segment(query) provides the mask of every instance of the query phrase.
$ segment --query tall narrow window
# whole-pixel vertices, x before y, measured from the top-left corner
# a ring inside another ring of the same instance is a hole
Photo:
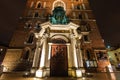
[[[79,19],[83,19],[82,15],[83,14],[79,13]]]
[[[78,10],[82,10],[82,8],[80,4],[78,4],[77,7]]]
[[[29,58],[29,53],[30,53],[28,49],[24,54],[23,59],[26,60]]]
[[[91,56],[90,51],[88,50],[86,50],[87,59],[90,60]]]
[[[30,34],[29,39],[28,37],[27,43],[32,43],[34,38],[34,34],[32,34],[34,33]]]
[[[87,31],[91,31],[90,24],[86,24]]]
[[[88,35],[84,35],[83,37],[85,42],[89,41]]]
[[[38,3],[37,8],[41,8],[41,3]]]
[[[30,51],[28,50],[24,50],[22,55],[21,56],[21,60],[28,60],[29,59]]]

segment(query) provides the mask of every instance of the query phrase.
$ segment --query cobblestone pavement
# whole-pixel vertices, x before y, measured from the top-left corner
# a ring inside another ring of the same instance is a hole
[[[120,72],[116,72],[118,73],[92,73],[88,76],[80,78],[76,78],[64,77],[50,77],[42,78],[28,77],[23,76],[23,74],[19,73],[3,73],[0,78],[0,80],[120,80]]]

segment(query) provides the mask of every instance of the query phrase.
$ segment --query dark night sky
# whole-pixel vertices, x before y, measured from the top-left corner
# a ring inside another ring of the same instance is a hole
[[[120,0],[89,0],[91,3],[92,9],[93,7],[94,14],[95,14],[98,26],[103,39],[105,40],[106,45],[109,44],[113,44],[120,43]],[[8,44],[15,29],[15,27],[17,27],[18,20],[20,16],[22,16],[23,13],[25,8],[26,0],[1,0],[0,5],[0,44],[4,44],[6,45]]]

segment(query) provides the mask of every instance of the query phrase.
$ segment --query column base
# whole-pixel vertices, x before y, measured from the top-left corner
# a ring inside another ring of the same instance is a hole
[[[49,77],[50,75],[50,69],[48,68],[38,68],[40,69],[36,70],[35,75],[35,77],[39,77],[40,78],[45,77]]]
[[[36,77],[42,78],[43,76],[43,70],[42,69],[38,69],[35,74],[35,78]]]

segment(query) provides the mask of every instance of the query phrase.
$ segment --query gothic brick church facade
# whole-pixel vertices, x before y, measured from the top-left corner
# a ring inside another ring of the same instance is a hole
[[[19,24],[14,33],[8,48],[4,59],[2,64],[6,67],[5,72],[20,71],[26,71],[30,72],[30,74],[38,77],[53,76],[71,76],[75,77],[80,76],[76,74],[79,72],[87,71],[85,72],[99,72],[104,71],[104,68],[109,65],[109,63],[104,42],[101,36],[97,26],[95,18],[90,7],[89,1],[87,0],[27,0],[26,8],[24,14],[20,19],[18,23],[20,23]],[[42,74],[41,76],[39,75]]]

